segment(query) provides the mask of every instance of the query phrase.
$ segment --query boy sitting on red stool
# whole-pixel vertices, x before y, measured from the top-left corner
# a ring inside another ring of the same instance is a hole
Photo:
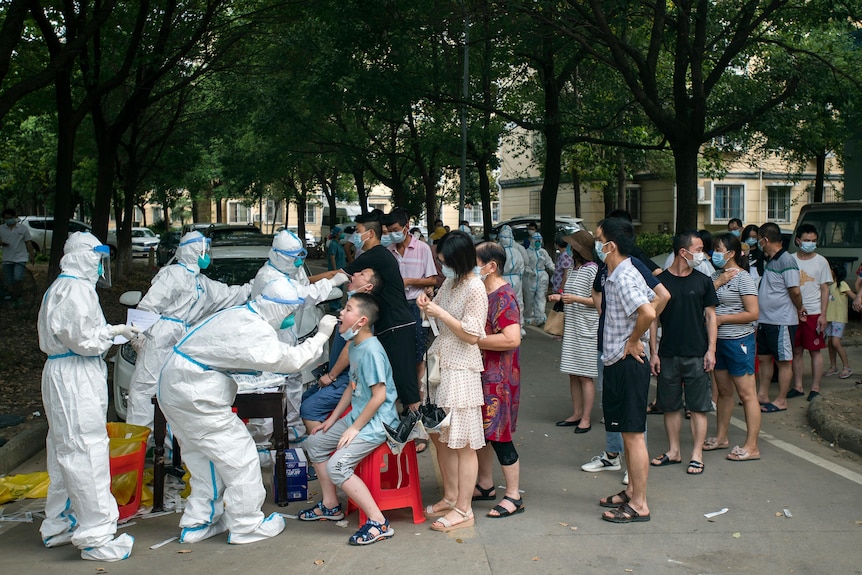
[[[350,361],[350,382],[333,412],[306,440],[304,447],[320,481],[323,500],[315,506],[299,513],[298,518],[303,521],[338,521],[345,517],[335,489],[339,486],[365,513],[369,520],[348,540],[351,545],[367,545],[393,536],[394,532],[363,481],[353,474],[355,467],[369,454],[386,440],[383,423],[395,427],[399,424],[395,403],[397,395],[388,358],[382,346],[370,330],[379,315],[379,306],[371,295],[358,293],[349,299],[341,314],[340,336],[348,342]],[[349,414],[341,417],[349,404],[352,408]]]

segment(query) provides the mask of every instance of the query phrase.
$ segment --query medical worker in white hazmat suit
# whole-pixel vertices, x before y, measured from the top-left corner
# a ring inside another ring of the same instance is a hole
[[[511,226],[505,225],[499,230],[498,241],[505,251],[506,255],[506,261],[503,272],[504,279],[510,284],[516,295],[520,310],[520,321],[522,333],[524,322],[524,304],[522,278],[525,267],[525,249],[519,243],[515,242]]]
[[[251,298],[257,297],[268,283],[274,279],[283,278],[288,280],[293,289],[293,294],[288,299],[293,302],[286,328],[279,330],[279,340],[292,346],[297,343],[297,330],[300,326],[304,309],[326,300],[333,287],[339,286],[350,280],[345,274],[339,273],[331,280],[323,279],[311,285],[304,271],[303,265],[307,252],[298,236],[288,230],[283,230],[274,237],[268,260],[257,273],[252,283]],[[287,376],[284,390],[287,403],[287,422],[291,441],[297,441],[305,434],[299,411],[303,390],[302,373],[292,373]],[[248,427],[257,445],[264,446],[268,443],[272,432],[272,419],[250,419]],[[264,452],[268,456],[268,449]]]
[[[39,348],[48,355],[42,374],[42,397],[49,426],[46,443],[47,465],[50,481],[45,508],[46,517],[39,529],[46,548],[72,543],[80,549],[83,560],[117,561],[128,558],[135,539],[127,533],[115,538],[119,513],[116,501],[110,490],[109,443],[106,426],[106,415],[108,404],[107,371],[103,356],[110,348],[116,335],[133,338],[139,331],[131,326],[106,324],[95,288],[98,280],[107,276],[110,269],[109,249],[89,232],[75,232],[67,239],[60,264],[61,273],[46,291],[38,317]]]
[[[232,544],[250,543],[278,535],[284,528],[284,518],[276,512],[265,518],[261,509],[266,495],[254,442],[242,422],[231,409],[239,387],[229,373],[269,372],[290,373],[298,371],[319,355],[334,329],[336,318],[328,315],[321,319],[317,334],[296,347],[280,342],[277,332],[294,308],[295,290],[285,277],[268,283],[259,296],[246,304],[218,312],[194,327],[175,345],[161,372],[158,389],[159,404],[182,448],[183,459],[191,475],[191,490],[181,521],[180,543],[193,543],[229,530],[228,542]]]
[[[531,238],[530,247],[527,251],[523,281],[525,308],[524,317],[527,324],[538,326],[544,325],[546,319],[545,307],[549,280],[549,274],[554,272],[555,266],[547,251],[542,247],[543,241],[540,232],[535,232]]]
[[[189,327],[215,312],[248,301],[252,283],[238,286],[230,286],[209,278],[200,272],[210,264],[210,240],[197,231],[191,231],[182,237],[176,252],[177,263],[162,268],[153,279],[149,289],[137,308],[160,315],[160,319],[147,330],[139,340],[144,344],[139,349],[134,371],[130,384],[126,423],[154,428],[154,408],[151,399],[155,394],[160,370],[175,343],[179,340]]]

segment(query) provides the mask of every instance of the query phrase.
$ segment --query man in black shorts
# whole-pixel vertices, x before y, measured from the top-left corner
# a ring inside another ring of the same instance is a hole
[[[380,242],[382,227],[379,216],[374,214],[356,216],[356,230],[350,240],[353,245],[363,251],[354,261],[345,265],[343,270],[334,270],[312,276],[308,279],[313,282],[323,278],[330,278],[340,271],[349,275],[370,267],[382,280],[382,290],[379,295],[380,304],[380,315],[374,326],[374,333],[384,348],[391,364],[396,388],[402,404],[412,410],[418,409],[420,401],[415,359],[415,320],[406,300],[404,285],[397,260]],[[348,345],[342,353],[347,353]]]
[[[650,375],[642,338],[656,317],[656,311],[651,302],[655,296],[629,258],[634,241],[634,230],[632,224],[621,218],[607,218],[600,223],[595,234],[597,254],[608,267],[608,275],[604,286],[605,320],[602,341],[603,383],[603,407],[606,431],[621,432],[628,464],[629,484],[624,491],[600,500],[600,505],[614,509],[601,515],[604,520],[616,523],[649,521],[650,513],[646,500],[646,489],[649,463],[644,435],[646,424],[646,409]]]

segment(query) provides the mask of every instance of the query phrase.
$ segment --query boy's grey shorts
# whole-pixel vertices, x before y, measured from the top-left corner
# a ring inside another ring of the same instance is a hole
[[[320,432],[309,435],[302,446],[306,451],[309,460],[313,463],[326,462],[326,468],[332,482],[339,487],[353,475],[356,465],[381,444],[379,443],[370,443],[355,437],[349,445],[336,451],[340,438],[349,425],[346,418],[340,418],[327,432]]]

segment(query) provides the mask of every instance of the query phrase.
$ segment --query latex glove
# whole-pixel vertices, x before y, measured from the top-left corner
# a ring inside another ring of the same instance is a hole
[[[130,340],[131,346],[136,352],[140,353],[144,346],[146,339],[143,335],[140,334]]]
[[[334,287],[338,287],[345,284],[349,282],[350,278],[343,272],[339,272],[330,280]]]
[[[120,324],[112,326],[112,333],[113,337],[121,336],[129,340],[135,339],[133,338],[142,332],[140,329],[131,325]]]
[[[331,336],[338,321],[336,317],[332,315],[324,315],[321,319],[318,325],[318,335],[323,335],[328,340],[330,336]]]

